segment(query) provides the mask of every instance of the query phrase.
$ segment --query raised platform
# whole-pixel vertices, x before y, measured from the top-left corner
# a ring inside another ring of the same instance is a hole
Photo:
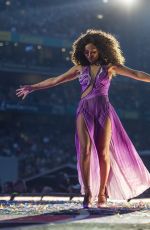
[[[0,196],[0,228],[4,229],[8,229],[10,228],[22,230],[23,229],[40,229],[44,230],[49,229],[72,229],[76,228],[83,229],[87,228],[88,229],[99,229],[97,228],[106,229],[137,229],[150,229],[150,196],[146,198],[141,198],[133,199],[129,201],[117,200],[112,200],[108,199],[107,207],[99,208],[96,207],[96,201],[92,208],[86,209],[82,209],[82,203],[83,197],[75,194],[61,194],[45,195],[35,194],[31,196],[31,194],[27,194],[21,196],[15,195],[11,196],[7,195]]]

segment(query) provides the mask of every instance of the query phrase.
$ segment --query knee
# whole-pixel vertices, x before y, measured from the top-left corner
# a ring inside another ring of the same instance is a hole
[[[102,150],[99,152],[99,156],[100,160],[104,161],[108,161],[110,158],[109,152],[109,148],[104,147],[100,149]]]
[[[81,145],[83,146],[80,147],[80,151],[81,155],[83,158],[85,160],[89,158],[91,154],[89,153],[91,153],[90,148],[90,146]]]

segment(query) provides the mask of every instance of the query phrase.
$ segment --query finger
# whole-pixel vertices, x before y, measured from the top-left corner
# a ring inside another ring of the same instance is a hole
[[[25,93],[21,93],[16,96],[20,97],[24,95],[24,94]]]
[[[24,88],[20,88],[15,91],[18,92],[24,91]]]
[[[23,90],[21,89],[19,90],[17,90],[16,93],[23,92]]]
[[[23,90],[20,88],[15,90],[17,91],[15,92],[21,91],[19,90]]]
[[[22,95],[17,95],[17,97],[22,97]]]
[[[24,91],[20,90],[17,92],[16,91],[16,95]]]
[[[17,96],[23,94],[22,90],[21,92],[16,93]]]

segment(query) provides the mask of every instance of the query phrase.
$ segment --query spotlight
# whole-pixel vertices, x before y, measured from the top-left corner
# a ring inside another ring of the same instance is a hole
[[[66,60],[67,61],[71,60],[70,59],[67,55]]]
[[[6,1],[5,3],[8,7],[9,5],[10,7],[11,3],[10,1]]]
[[[105,3],[108,3],[108,0],[102,0],[104,4]]]
[[[137,0],[119,0],[117,1],[125,5],[129,6],[137,3],[139,1]]]
[[[62,48],[61,50],[62,52],[66,52],[66,48]]]
[[[103,15],[102,14],[98,14],[97,17],[99,19],[103,19]]]
[[[42,49],[42,46],[41,45],[37,45],[37,49],[40,50]]]

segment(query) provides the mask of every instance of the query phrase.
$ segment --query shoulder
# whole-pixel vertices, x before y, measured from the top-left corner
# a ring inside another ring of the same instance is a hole
[[[73,67],[75,68],[75,69],[81,72],[85,69],[87,68],[87,66],[77,65]]]
[[[75,76],[79,75],[82,70],[81,66],[79,65],[75,65],[71,67],[66,73],[67,74],[73,74]]]
[[[115,64],[115,65],[110,63],[107,65],[107,69],[110,76],[111,75],[113,77],[117,75],[118,74],[123,73],[126,69],[130,69],[125,66],[120,64]]]
[[[79,72],[83,71],[82,70],[82,66],[80,65],[75,65],[69,69],[72,71]]]
[[[85,70],[86,71],[88,67],[89,66],[85,66],[77,65],[73,67],[75,71],[77,74],[78,75],[83,74]]]
[[[105,67],[108,73],[110,79],[112,79],[115,75],[116,77],[116,72],[115,71],[116,65],[114,65],[110,63],[107,65],[105,65]]]
[[[116,66],[110,63],[107,65],[105,65],[108,71],[111,72],[113,70],[114,70],[115,67]]]
[[[130,68],[124,65],[118,64],[114,65],[111,65],[108,67],[109,71],[114,72],[114,74],[126,75],[127,74],[132,74],[136,72],[136,70]]]
[[[108,67],[108,71],[111,72],[109,73],[115,76],[116,75],[121,75],[127,77],[133,78],[134,79],[138,79],[137,74],[138,76],[138,70],[132,69],[124,65],[118,64],[116,65],[111,65]]]
[[[112,71],[116,73],[116,75],[119,71],[132,70],[132,69],[127,67],[127,66],[121,64],[117,64],[115,65],[109,64],[108,66],[107,64],[108,71]]]

